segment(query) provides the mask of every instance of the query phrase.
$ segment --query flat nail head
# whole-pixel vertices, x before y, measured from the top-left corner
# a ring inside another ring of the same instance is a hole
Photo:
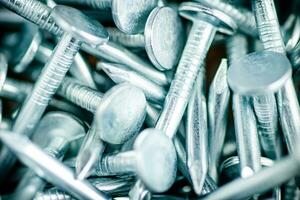
[[[80,11],[76,9],[71,7],[58,5],[54,7],[51,13],[56,23],[65,31],[73,35],[79,39],[80,40],[89,44],[96,45],[100,45],[107,42],[109,38],[108,32],[105,29],[99,22],[88,17]]]
[[[138,133],[139,130],[142,125],[146,115],[146,99],[144,93],[138,88],[132,85],[127,83],[123,83],[118,85],[114,87],[105,94],[101,102],[101,104],[97,110],[96,115],[97,120],[96,123],[96,129],[99,134],[101,139],[109,143],[116,144],[121,144],[128,140]]]
[[[147,19],[150,13],[157,5],[158,0],[112,0],[112,15],[115,23],[118,28],[122,31],[128,34],[133,34],[142,33],[144,30]]]
[[[292,69],[288,59],[285,55],[279,53],[268,51],[262,51],[249,54],[237,60],[232,63],[228,70],[228,83],[230,87],[235,93],[246,96],[261,95],[273,93],[279,90],[292,75]]]
[[[66,141],[72,141],[80,138],[84,136],[85,135],[85,131],[82,123],[74,117],[67,113],[61,112],[51,112],[47,114],[46,114],[40,122],[36,129],[36,133],[33,136],[33,141],[35,141],[35,143],[39,144],[40,147],[46,147],[49,141],[51,141],[55,138],[59,137],[61,138],[65,138]],[[44,134],[43,130],[47,132],[47,134]]]
[[[144,35],[145,35],[145,48],[150,59],[155,66],[160,70],[169,70],[176,66],[181,56],[181,54],[185,44],[185,31],[181,19],[178,14],[175,10],[169,7],[157,7],[151,12],[146,23]]]
[[[170,188],[175,180],[176,174],[177,161],[175,148],[171,139],[167,137],[164,133],[156,129],[150,128],[152,129],[146,129],[140,133],[134,144],[134,148],[137,153],[137,171],[138,175],[142,178],[144,184],[151,190],[155,192],[163,192]]]
[[[234,20],[229,16],[223,12],[219,10],[207,7],[204,6],[199,3],[193,2],[183,2],[185,3],[181,3],[178,10],[179,10],[179,14],[183,17],[195,22],[198,20],[206,21],[213,24],[217,27],[218,27],[218,31],[219,31],[226,34],[231,35],[236,32],[237,28],[237,26]]]

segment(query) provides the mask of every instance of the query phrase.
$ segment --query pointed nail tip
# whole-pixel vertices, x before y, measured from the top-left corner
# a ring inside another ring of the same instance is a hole
[[[195,178],[192,177],[192,180],[194,192],[198,195],[201,195],[202,188],[203,186],[203,182],[205,181],[203,181],[197,177],[193,177]]]
[[[202,189],[205,181],[206,173],[202,172],[201,167],[198,167],[194,166],[189,168],[191,180],[192,180],[193,187],[194,191],[197,195],[201,195]]]
[[[76,166],[74,176],[75,178],[81,180],[84,175],[82,169],[84,169],[80,167],[80,168]]]
[[[75,176],[76,179],[81,180],[82,180],[88,177],[88,175],[91,169],[89,166],[85,165],[84,166],[80,165],[82,167],[76,167]]]
[[[122,73],[122,70],[117,67],[113,66],[114,65],[110,66],[104,66],[106,65],[102,66],[102,69],[105,73],[113,75],[116,74]]]
[[[76,168],[75,175],[74,175],[77,180],[82,180],[86,178],[87,176],[87,171],[83,168],[85,167],[81,168]]]
[[[196,192],[196,195],[200,196],[201,195],[201,191],[203,191],[199,188],[196,188],[195,186],[193,187],[195,194]]]
[[[76,173],[75,175],[75,179],[80,180],[82,180],[86,178],[85,175],[79,172],[80,173]]]

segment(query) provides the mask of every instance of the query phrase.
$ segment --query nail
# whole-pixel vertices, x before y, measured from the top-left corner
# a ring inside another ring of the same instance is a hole
[[[261,156],[258,136],[255,116],[250,104],[249,98],[241,96],[235,93],[233,96],[233,108],[235,129],[237,145],[239,160],[240,158],[240,169],[241,177],[246,177],[251,176],[255,173],[260,170],[261,166],[260,159]]]
[[[36,0],[31,0],[27,1],[23,0],[12,1],[0,0],[1,4],[8,9],[14,12],[37,25],[42,28],[45,29],[54,34],[62,34],[63,30],[57,25],[50,13],[52,9],[41,2]],[[33,11],[35,12],[30,12]]]
[[[252,113],[251,104],[249,98],[240,96],[241,95],[256,97],[270,95],[277,89],[281,87],[291,72],[288,67],[282,67],[283,58],[279,57],[275,58],[271,52],[259,52],[250,54],[235,62],[230,67],[228,71],[228,82],[230,87],[235,93],[233,100],[236,132],[236,136],[238,141],[238,148],[241,164],[241,170],[250,168],[253,172],[259,170],[259,162],[260,154],[259,145],[257,137],[257,129],[255,119]],[[276,146],[274,138],[276,137],[274,132],[270,132],[270,135],[263,135],[269,147],[273,147],[272,151],[276,153]],[[268,66],[272,66],[272,70],[268,70]],[[244,80],[246,76],[248,80]],[[267,62],[269,65],[265,66]],[[238,72],[239,76],[236,76]]]
[[[175,180],[176,174],[176,165],[177,161],[176,156],[176,152],[173,144],[171,140],[160,131],[155,129],[144,129],[138,136],[134,144],[134,150],[120,153],[112,155],[107,155],[103,157],[97,168],[96,173],[98,175],[108,175],[124,173],[129,172],[133,172],[137,173],[139,177],[146,186],[152,191],[161,193],[167,190],[171,187]]]
[[[22,162],[29,167],[39,175],[45,179],[49,182],[61,188],[69,193],[75,197],[82,200],[87,199],[110,199],[110,197],[99,190],[96,189],[90,184],[86,181],[76,180],[72,171],[67,167],[62,164],[57,160],[48,155],[41,149],[35,145],[25,136],[20,135],[13,132],[9,132],[1,131],[0,136],[2,141],[20,160]]]
[[[289,68],[289,64],[286,60],[285,56],[277,56],[276,58],[274,53],[265,51],[249,54],[236,62],[229,68],[228,79],[229,84],[232,89],[242,95],[251,96],[258,121],[260,138],[262,139],[262,146],[269,157],[278,159],[282,153],[278,141],[277,122],[277,118],[274,119],[276,109],[274,107],[276,106],[274,98],[274,93],[280,89],[288,79],[290,77],[291,71]],[[237,72],[239,77],[235,77]],[[248,80],[243,80],[246,76]]]
[[[173,137],[177,130],[192,92],[193,87],[200,69],[203,67],[205,57],[214,37],[218,27],[213,23],[204,21],[209,17],[223,28],[229,33],[234,31],[236,27],[235,23],[225,14],[209,8],[201,6],[199,3],[191,2],[185,2],[180,5],[179,10],[180,15],[194,22],[191,30],[177,69],[175,76],[172,82],[164,104],[162,112],[158,121],[156,127],[164,132],[171,138]],[[220,18],[214,14],[217,13],[221,14]],[[201,12],[201,15],[196,14]]]
[[[293,153],[295,149],[295,144],[294,137],[300,133],[300,128],[298,124],[300,117],[299,113],[300,111],[299,105],[291,77],[291,72],[289,71],[288,75],[288,79],[284,81],[284,86],[279,91],[276,96],[280,119],[281,126],[283,130],[287,145],[290,152]],[[278,20],[273,1],[271,0],[256,0],[252,2],[252,6],[255,13],[261,40],[265,50],[268,50],[280,53],[285,55],[285,48],[281,34]],[[279,56],[279,58],[281,67],[284,69],[291,67],[289,61],[283,56]],[[271,56],[270,60],[274,58],[275,60],[275,54]],[[286,116],[289,116],[289,119],[287,120]],[[274,62],[274,60],[271,61]]]
[[[76,170],[77,178],[82,179],[90,175],[92,169],[97,161],[97,160],[101,160],[101,156],[105,148],[105,142],[116,144],[121,144],[127,141],[136,135],[141,127],[145,118],[146,112],[146,100],[142,91],[136,87],[125,83],[116,86],[104,94],[104,95],[71,79],[66,78],[58,92],[62,96],[74,103],[94,113],[95,113],[94,119],[86,137],[85,138],[78,154],[76,162]]]
[[[221,156],[222,150],[224,146],[228,120],[228,112],[230,96],[230,92],[229,87],[227,81],[227,69],[228,67],[226,58],[222,60],[217,71],[209,89],[208,106],[208,138],[209,157],[210,161],[209,173],[214,180],[218,180],[218,176],[217,169],[219,164],[219,160]]]
[[[202,189],[208,170],[208,138],[207,115],[206,98],[204,92],[205,73],[201,71],[198,75],[188,106],[187,111],[186,136],[187,144],[187,166],[188,166],[194,190],[197,195],[201,194]]]
[[[18,116],[15,123],[14,130],[19,133],[24,133],[29,134],[44,111],[49,101],[62,81],[72,62],[72,60],[78,51],[82,40],[91,43],[97,43],[101,44],[107,40],[107,33],[101,26],[101,25],[93,21],[89,21],[89,19],[79,11],[75,9],[63,6],[58,6],[53,9],[52,15],[66,30],[66,32],[60,41],[52,55],[52,57],[46,65],[44,70],[34,87],[32,93],[25,103]],[[91,27],[82,27],[82,24],[77,24],[77,31],[73,27],[71,30],[70,24],[75,25],[73,22],[66,20],[69,18],[78,19],[86,22]],[[86,39],[84,35],[80,36],[76,36],[78,30],[86,32],[83,33],[88,35]],[[60,70],[60,74],[53,73]],[[35,107],[34,113],[29,113],[33,112],[32,107]],[[52,76],[54,80],[47,79]],[[70,16],[67,14],[68,12],[73,14]],[[29,114],[30,118],[25,117]],[[40,112],[36,112],[39,108]]]
[[[45,115],[38,125],[35,131],[33,138],[33,142],[37,144],[41,148],[49,155],[60,160],[61,160],[65,153],[70,143],[71,142],[84,136],[85,132],[84,128],[80,122],[72,116],[65,113],[59,112],[52,112]],[[29,200],[33,199],[37,192],[42,190],[47,183],[30,170],[27,171],[16,188],[12,195],[14,199],[20,199]]]
[[[112,195],[122,196],[126,196],[134,179],[133,178],[133,177],[128,176],[126,177],[108,178],[104,177],[88,179],[91,184],[95,186],[98,190],[108,193]],[[56,200],[68,200],[72,198],[71,196],[58,188],[54,187],[52,188],[45,190],[47,191],[42,191],[38,192],[34,198],[34,200],[43,200],[47,199]]]
[[[279,141],[278,134],[278,115],[275,97],[273,95],[267,96],[257,97],[253,98],[254,106],[258,121],[260,136],[262,142],[262,146],[264,150],[268,157],[275,159],[279,158],[282,154]],[[252,0],[252,8],[254,12],[259,34],[261,42],[263,46],[264,50],[273,51],[285,54],[285,46],[282,38],[279,24],[273,0]]]

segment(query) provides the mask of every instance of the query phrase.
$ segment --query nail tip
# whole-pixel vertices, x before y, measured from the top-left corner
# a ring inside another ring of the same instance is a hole
[[[94,163],[94,161],[90,159],[85,162],[83,162],[80,160],[76,163],[75,178],[79,180],[82,180],[88,177],[93,167]]]
[[[201,195],[202,190],[205,180],[206,174],[201,167],[193,165],[189,168],[189,169],[193,187],[194,191],[197,195]]]
[[[84,174],[82,171],[81,171],[76,171],[75,176],[74,174],[75,178],[75,179],[80,180],[82,180],[86,178],[87,177],[85,172]]]

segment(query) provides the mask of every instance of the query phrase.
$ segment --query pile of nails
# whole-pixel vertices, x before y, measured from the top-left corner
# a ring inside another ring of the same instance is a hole
[[[300,1],[260,0],[195,0],[188,1],[164,0],[0,0],[0,173],[0,200],[11,200],[130,199],[134,200],[163,199],[201,199],[205,200],[246,199],[279,199],[293,200],[300,199],[300,110],[298,98],[300,81]]]

